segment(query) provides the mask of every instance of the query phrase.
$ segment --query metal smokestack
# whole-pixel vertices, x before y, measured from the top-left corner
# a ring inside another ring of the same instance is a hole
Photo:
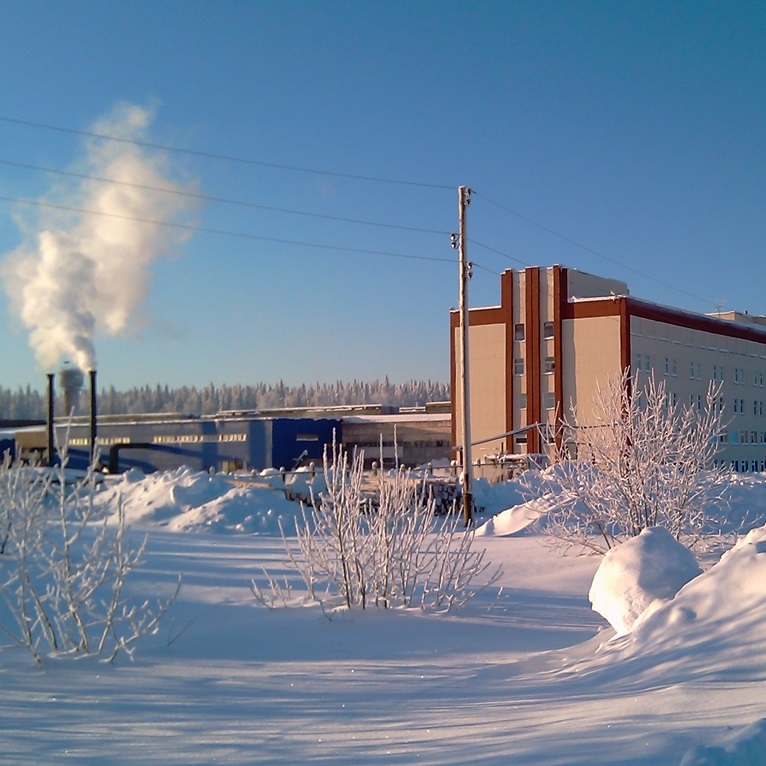
[[[64,417],[68,418],[72,415],[77,413],[80,391],[83,385],[84,379],[83,373],[78,367],[62,367],[59,376],[60,384],[64,392]]]
[[[90,386],[90,459],[91,465],[94,463],[97,452],[97,399],[96,374],[95,370],[89,370]]]
[[[49,466],[54,466],[54,404],[55,400],[54,395],[54,381],[55,377],[54,373],[48,373],[48,390],[47,413],[47,462]]]

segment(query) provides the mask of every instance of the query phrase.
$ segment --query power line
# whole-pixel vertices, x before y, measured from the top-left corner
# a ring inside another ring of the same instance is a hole
[[[472,244],[478,246],[488,251],[496,254],[509,260],[519,264],[526,267],[530,267],[531,264],[509,255],[503,252],[470,238],[468,239]]]
[[[575,247],[651,281],[664,287],[670,289],[706,304],[713,305],[712,301],[661,280],[625,264],[573,239],[518,212],[474,191],[475,196],[479,197],[502,210],[550,234]]]
[[[116,136],[14,118],[0,115],[0,121],[7,123],[110,141],[123,143],[170,152],[205,158],[261,167],[368,182],[445,190],[453,190],[456,186],[347,173],[269,162],[238,156],[184,148]]]
[[[0,196],[0,201],[23,204],[27,205],[83,214],[93,215],[173,228],[187,231],[203,233],[281,244],[285,244],[310,248],[388,257],[437,262],[454,265],[454,261],[450,259],[356,248],[294,240],[275,238],[235,231],[202,227],[195,225],[149,219],[133,216],[98,211],[29,199]]]
[[[153,192],[165,193],[207,202],[214,202],[267,211],[276,212],[333,221],[428,234],[449,235],[447,231],[364,220],[265,205],[235,199],[197,193],[179,189],[172,189],[106,178],[98,176],[8,160],[0,159],[0,164],[12,167],[55,174],[85,180],[96,181],[102,183],[120,185]]]

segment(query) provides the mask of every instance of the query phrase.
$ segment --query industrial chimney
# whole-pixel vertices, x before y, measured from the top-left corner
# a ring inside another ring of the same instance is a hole
[[[66,419],[77,413],[80,391],[84,382],[84,376],[82,371],[78,367],[65,366],[60,370],[59,377],[60,384],[64,393],[64,410],[63,414]]]
[[[49,466],[53,466],[55,461],[55,457],[54,416],[55,393],[54,390],[54,373],[47,373],[48,383],[47,416],[47,462]]]
[[[97,448],[97,399],[96,374],[95,370],[89,370],[90,388],[90,460],[92,466],[95,459]]]

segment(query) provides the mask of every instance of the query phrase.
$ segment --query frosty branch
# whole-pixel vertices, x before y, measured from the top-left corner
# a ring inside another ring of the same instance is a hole
[[[140,638],[157,632],[160,621],[174,601],[180,587],[180,577],[173,594],[154,603],[135,603],[125,592],[126,579],[143,557],[145,540],[135,547],[127,538],[124,512],[119,507],[115,524],[98,513],[94,505],[95,473],[91,467],[84,479],[73,480],[66,470],[66,452],[64,448],[62,465],[50,470],[5,461],[0,472],[0,515],[5,539],[0,564],[0,591],[5,607],[0,614],[0,630],[14,646],[26,648],[39,663],[45,655],[96,655],[110,661],[123,651],[130,656]]]
[[[283,529],[283,539],[290,562],[303,579],[311,598],[331,607],[362,608],[372,605],[380,608],[417,606],[421,608],[447,611],[462,606],[480,589],[497,581],[501,571],[491,569],[483,551],[473,551],[474,531],[462,529],[460,514],[437,515],[426,485],[413,479],[407,470],[396,470],[391,476],[379,475],[371,488],[365,485],[361,454],[352,457],[334,445],[331,455],[325,455],[326,490],[312,500],[311,507],[304,506],[296,522],[295,545]],[[251,589],[261,603],[280,601],[271,578],[265,573],[271,593],[253,582]]]
[[[656,381],[653,375],[631,378],[627,372],[596,388],[589,420],[582,418],[575,407],[563,423],[561,445],[557,452],[555,478],[564,490],[567,501],[546,519],[548,533],[562,541],[602,552],[652,526],[664,526],[677,538],[691,547],[705,535],[708,505],[724,501],[727,479],[725,471],[714,466],[723,414],[719,403],[720,387],[711,383],[701,406],[679,405],[666,392],[664,381]]]

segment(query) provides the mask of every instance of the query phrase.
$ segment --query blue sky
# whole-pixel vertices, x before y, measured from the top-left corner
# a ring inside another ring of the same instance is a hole
[[[186,151],[143,149],[156,163],[164,155],[160,184],[210,197],[166,218],[190,227],[147,263],[143,283],[117,335],[110,335],[101,309],[94,311],[95,352],[101,385],[185,384],[325,381],[380,378],[448,380],[448,310],[457,303],[458,272],[448,233],[457,228],[457,185],[476,190],[468,214],[469,256],[477,265],[469,289],[470,305],[493,305],[499,301],[499,273],[506,268],[557,263],[626,281],[636,296],[705,313],[719,306],[766,314],[763,252],[766,235],[766,6],[759,2],[322,2],[46,2],[4,3],[0,43],[0,198],[0,255],[34,252],[41,231],[50,231],[52,209],[7,200],[50,201],[65,207],[83,205],[76,178],[17,165],[94,175],[85,132],[127,102],[153,114],[139,140]],[[38,361],[6,291],[0,295],[0,385],[43,387],[45,366]],[[69,214],[67,242],[87,225],[88,213]],[[107,280],[116,296],[123,283],[119,272]]]

